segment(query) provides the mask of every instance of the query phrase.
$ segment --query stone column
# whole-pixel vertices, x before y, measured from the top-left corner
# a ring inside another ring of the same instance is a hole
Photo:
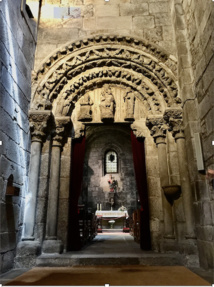
[[[47,122],[50,117],[51,113],[50,111],[30,111],[29,116],[31,135],[31,154],[29,174],[29,183],[28,192],[26,196],[24,216],[24,228],[22,241],[30,240],[34,240],[34,229],[35,221],[36,207],[36,203],[38,188],[38,184],[40,167],[41,151],[43,139],[45,136],[45,130],[47,127]]]
[[[179,108],[175,108],[173,109],[168,109],[165,111],[164,118],[168,123],[173,136],[177,144],[178,156],[179,167],[181,184],[183,203],[186,221],[186,238],[188,239],[195,238],[194,225],[193,204],[192,191],[188,169],[187,158],[185,140],[183,124],[182,115],[182,110]]]
[[[43,244],[43,252],[48,253],[56,253],[54,252],[60,253],[62,250],[62,245],[61,241],[57,240],[57,227],[58,205],[59,190],[60,176],[60,172],[61,152],[63,141],[65,138],[65,127],[70,121],[70,117],[59,117],[55,119],[56,126],[55,135],[52,143],[51,158],[50,177],[49,186],[48,207],[47,212],[46,235],[46,239]]]
[[[160,176],[161,186],[168,186],[169,184],[169,177],[167,160],[166,145],[166,132],[167,128],[165,124],[162,116],[153,116],[147,118],[146,123],[147,126],[150,130],[151,135],[154,139],[155,142],[158,149],[159,169]],[[172,209],[171,205],[168,201],[164,194],[163,189],[162,190],[162,202],[163,206],[164,224],[164,237],[166,238],[173,239],[175,238],[174,234],[174,230],[172,213]]]

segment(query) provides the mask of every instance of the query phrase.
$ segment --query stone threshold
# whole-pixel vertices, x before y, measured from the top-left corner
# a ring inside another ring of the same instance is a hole
[[[60,267],[79,265],[89,266],[90,265],[136,265],[159,266],[157,265],[164,266],[182,266],[183,259],[182,255],[178,254],[163,254],[155,253],[149,252],[151,253],[139,254],[135,254],[131,253],[121,254],[114,253],[106,254],[75,254],[71,253],[59,254],[43,254],[36,258],[36,266],[40,267],[41,266]]]

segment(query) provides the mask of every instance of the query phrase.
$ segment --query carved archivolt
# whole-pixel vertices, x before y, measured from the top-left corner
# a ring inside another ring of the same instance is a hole
[[[166,107],[179,106],[181,102],[177,92],[176,77],[176,62],[168,55],[146,42],[131,38],[115,36],[103,36],[88,39],[71,44],[60,50],[49,59],[36,74],[33,83],[35,92],[32,98],[32,104],[30,108],[40,110],[47,110],[52,108],[51,104],[55,103],[54,114],[66,116],[70,109],[70,107],[92,87],[100,83],[101,86],[106,83],[115,83],[124,85],[138,91],[142,96],[142,100],[146,100],[152,108],[152,113],[162,113],[161,100]]]

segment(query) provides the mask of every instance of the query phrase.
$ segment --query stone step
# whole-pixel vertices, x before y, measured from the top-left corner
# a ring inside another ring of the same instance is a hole
[[[36,259],[36,266],[41,267],[41,266],[58,267],[62,267],[78,265],[82,266],[103,265],[130,265],[165,266],[173,266],[178,265],[182,266],[183,258],[180,254],[168,254],[150,253],[146,253],[143,255],[123,254],[125,255],[117,254],[102,254],[90,255],[92,254],[82,255],[78,254],[78,255],[68,253],[66,254],[43,254]]]

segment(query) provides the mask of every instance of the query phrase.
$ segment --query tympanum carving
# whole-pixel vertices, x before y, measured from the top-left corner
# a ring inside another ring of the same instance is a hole
[[[84,96],[80,98],[79,102],[80,106],[80,108],[78,116],[78,120],[81,121],[91,121],[92,119],[92,112],[91,107],[93,104],[92,100],[91,99],[89,94],[85,94]]]
[[[124,120],[129,121],[133,121],[134,119],[135,99],[136,101],[136,92],[133,92],[130,87],[127,91],[125,97],[124,95],[125,109],[125,116]]]
[[[103,91],[101,92],[100,103],[101,120],[104,121],[108,120],[112,120],[114,119],[115,107],[115,102],[114,97],[112,93],[112,91],[110,86],[106,84],[106,85],[103,86]]]

